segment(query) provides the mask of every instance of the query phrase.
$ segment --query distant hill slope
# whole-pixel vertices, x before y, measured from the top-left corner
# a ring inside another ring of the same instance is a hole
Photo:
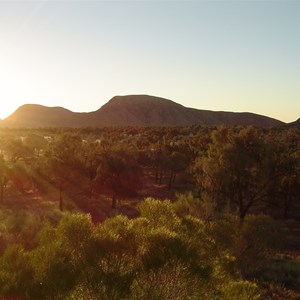
[[[250,113],[217,112],[206,110],[200,110],[186,107],[167,99],[152,96],[142,95],[131,95],[129,96],[117,96],[113,98],[96,112],[94,114],[98,116],[98,121],[110,125],[189,125],[193,124],[208,125],[218,125],[222,124],[235,125],[279,126],[282,122],[268,117]]]
[[[145,95],[131,95],[127,96],[118,96],[114,97],[97,111],[88,113],[76,113],[60,107],[47,107],[39,105],[23,105],[2,122],[2,126],[13,127],[71,127],[94,126],[126,126],[130,125],[157,126],[174,126],[198,124],[209,126],[225,124],[232,125],[280,126],[285,123],[278,120],[264,116],[251,113],[220,112],[205,110],[201,110],[185,107],[168,99]]]
[[[285,127],[290,128],[298,128],[300,131],[300,118],[295,121],[284,125]]]
[[[14,127],[75,127],[79,120],[81,114],[73,112],[64,108],[60,107],[48,107],[40,105],[32,104],[27,104],[20,107],[12,114],[1,122],[3,126]]]

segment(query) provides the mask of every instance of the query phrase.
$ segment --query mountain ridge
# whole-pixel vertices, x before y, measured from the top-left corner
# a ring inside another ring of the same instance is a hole
[[[115,96],[97,110],[90,112],[75,112],[59,106],[53,107],[49,107],[37,104],[27,104],[23,105],[0,123],[1,126],[12,127],[77,127],[94,126],[98,127],[111,126],[179,126],[197,124],[207,126],[215,126],[223,124],[228,125],[253,125],[265,127],[274,126],[280,126],[286,123],[269,117],[249,112],[235,112],[204,110],[186,107],[171,100],[159,97],[146,95],[127,95],[125,96]]]
[[[300,118],[298,118],[298,119],[292,122],[285,124],[285,127],[288,128],[298,128],[300,131]]]

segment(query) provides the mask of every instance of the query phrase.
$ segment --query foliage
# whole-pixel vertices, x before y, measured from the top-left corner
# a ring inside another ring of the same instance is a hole
[[[259,289],[267,285],[271,296],[273,288],[283,298],[287,288],[297,289],[299,273],[297,256],[283,259],[277,255],[288,248],[289,252],[298,252],[297,221],[293,221],[294,237],[287,236],[292,231],[269,216],[289,218],[299,216],[299,159],[300,133],[293,129],[262,129],[251,127],[229,127],[207,128],[193,127],[155,128],[142,127],[114,128],[57,129],[16,130],[0,131],[0,185],[1,189],[0,220],[0,297],[20,296],[30,299],[255,299],[268,294]],[[135,210],[135,214],[119,215],[122,204],[116,202],[124,199],[123,204]],[[88,214],[67,212],[71,206],[73,211],[90,212],[92,217]],[[106,216],[115,214],[115,217],[104,220]],[[152,199],[149,195],[159,198],[170,200]],[[59,210],[56,203],[59,195]],[[152,193],[152,188],[160,193]]]
[[[254,206],[261,205],[268,196],[274,184],[282,175],[278,171],[278,163],[276,150],[271,143],[266,142],[258,129],[253,127],[246,127],[241,129],[236,132],[228,127],[221,127],[212,132],[212,142],[210,145],[206,156],[198,159],[196,166],[196,177],[198,188],[202,197],[210,199],[215,202],[219,211],[227,210],[233,212],[237,211],[240,218],[244,218]]]
[[[233,282],[226,285],[222,290],[222,299],[225,300],[239,299],[240,300],[256,300],[260,299],[260,293],[258,288],[256,284],[245,281],[241,281],[237,282]]]
[[[131,154],[121,150],[115,152],[105,153],[98,167],[97,171],[97,175],[95,181],[99,188],[104,194],[108,194],[112,199],[112,208],[116,208],[116,200],[123,197],[136,195],[137,190],[141,183],[141,170],[137,162],[135,157]]]
[[[66,213],[56,228],[48,223],[40,230],[37,248],[27,251],[18,245],[8,247],[1,259],[0,279],[2,283],[0,290],[3,295],[15,294],[26,295],[33,299],[67,299],[82,298],[85,294],[87,299],[227,299],[234,297],[241,299],[258,299],[258,291],[256,285],[246,281],[241,281],[237,271],[232,271],[228,267],[233,258],[223,253],[235,250],[228,248],[221,249],[216,243],[215,230],[210,224],[206,224],[198,218],[187,214],[176,214],[176,204],[166,201],[147,199],[139,207],[142,216],[132,220],[124,216],[117,216],[97,225],[93,224],[89,215]]]

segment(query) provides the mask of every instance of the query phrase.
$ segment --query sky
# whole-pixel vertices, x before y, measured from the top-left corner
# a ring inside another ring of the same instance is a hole
[[[252,112],[272,117],[287,122],[292,122],[300,117],[300,1],[244,1],[136,1],[0,1],[0,118],[5,118],[23,104],[32,103],[50,106],[61,106],[77,112],[95,111],[115,95],[146,94],[167,98],[189,107],[219,111]]]

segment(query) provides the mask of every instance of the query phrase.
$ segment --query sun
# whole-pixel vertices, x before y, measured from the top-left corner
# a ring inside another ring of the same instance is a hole
[[[0,119],[4,119],[14,112],[17,108],[24,104],[19,98],[12,85],[8,84],[9,82],[5,81],[6,85],[0,88]],[[3,82],[2,79],[0,82]]]
[[[3,104],[1,102],[0,107],[0,119],[4,119],[14,112],[17,108],[16,106]]]
[[[16,100],[14,93],[9,93],[9,91],[2,89],[0,89],[0,119],[4,119],[10,115],[22,105],[25,104],[20,100]]]
[[[7,85],[7,81],[5,87],[1,87],[0,90],[0,119],[4,119],[14,112],[17,108],[24,104],[19,98],[17,94],[14,91],[12,86]]]
[[[6,60],[0,58],[0,66],[1,64],[0,73],[0,119],[4,119],[14,112],[17,108],[24,104],[24,96],[27,96],[25,92],[28,85],[28,75],[24,76],[20,71],[13,60]]]

